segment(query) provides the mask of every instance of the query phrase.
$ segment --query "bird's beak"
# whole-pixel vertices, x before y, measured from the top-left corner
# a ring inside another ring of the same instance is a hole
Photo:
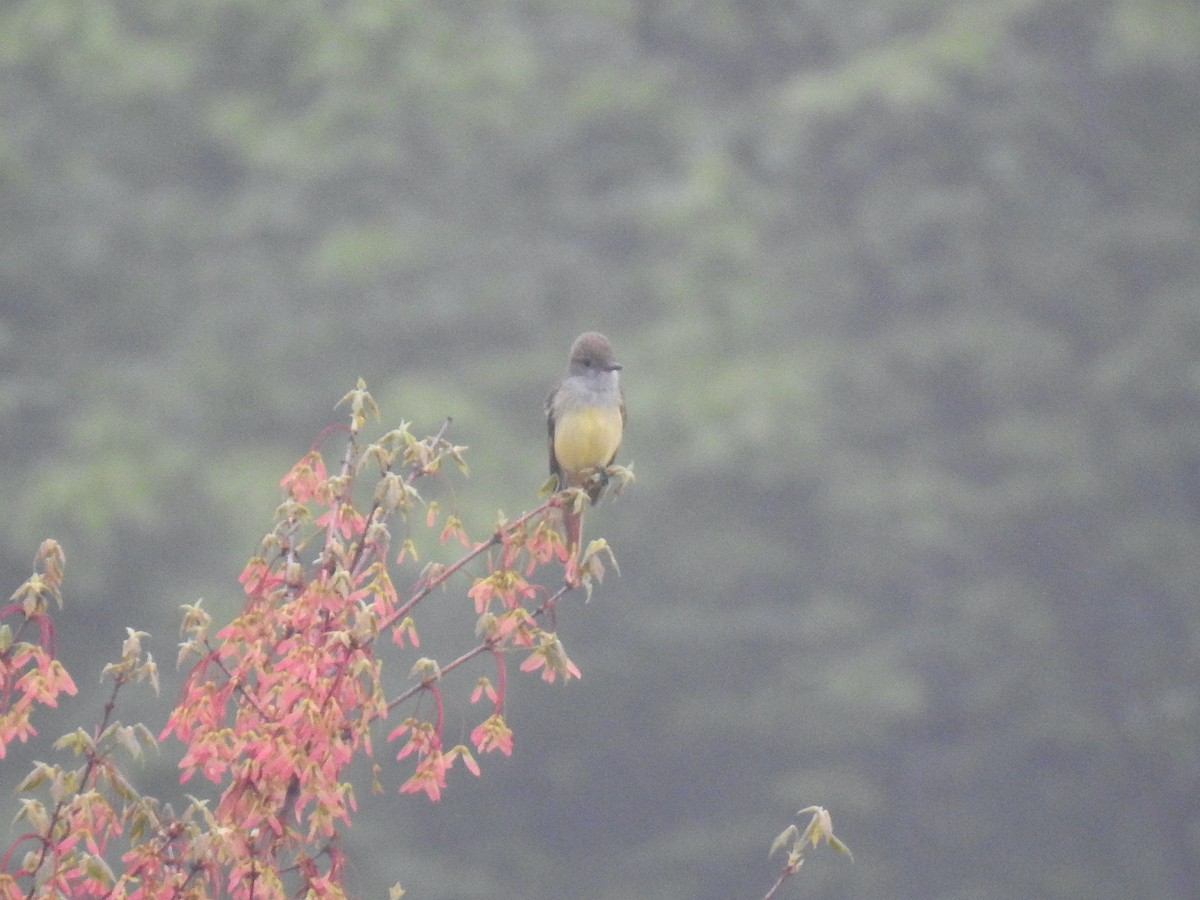
[[[607,367],[607,371],[618,371],[623,368],[621,364],[615,362],[611,362]]]

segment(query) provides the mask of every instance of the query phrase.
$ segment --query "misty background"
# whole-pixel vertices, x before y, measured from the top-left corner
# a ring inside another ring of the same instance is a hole
[[[1200,875],[1200,7],[1191,0],[303,0],[16,0],[0,9],[0,585],[15,591],[44,536],[61,541],[68,559],[58,647],[82,694],[35,720],[43,739],[0,762],[0,788],[10,791],[59,733],[97,721],[106,691],[96,677],[131,625],[151,632],[164,694],[128,691],[118,717],[160,730],[183,678],[174,668],[180,605],[201,598],[221,623],[240,607],[238,573],[272,523],[280,478],[328,423],[345,420],[332,406],[362,376],[385,412],[380,432],[405,420],[469,446],[470,479],[447,475],[442,498],[475,535],[534,505],[546,472],[543,401],[579,331],[604,330],[622,363],[631,421],[621,456],[638,481],[587,519],[613,545],[622,573],[560,609],[558,630],[584,679],[565,686],[513,678],[514,757],[485,757],[480,781],[456,769],[441,804],[395,792],[409,770],[378,740],[386,793],[359,788],[360,814],[347,839],[354,893],[376,898],[397,880],[416,898],[724,900],[761,897],[778,872],[766,849],[802,805],[823,804],[856,860],[817,850],[786,895],[813,898],[1193,897]],[[171,742],[134,773],[143,790],[180,799]],[[470,611],[466,579],[436,602]],[[474,726],[468,710],[448,725],[448,742]]]

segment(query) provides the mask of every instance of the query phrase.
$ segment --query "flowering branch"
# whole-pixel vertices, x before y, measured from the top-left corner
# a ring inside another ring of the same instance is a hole
[[[113,687],[100,721],[91,734],[79,728],[56,741],[56,750],[69,750],[85,759],[82,767],[72,770],[39,761],[17,790],[28,795],[44,789],[52,800],[50,806],[32,797],[24,800],[17,820],[28,823],[31,829],[17,838],[0,859],[0,893],[1,897],[86,896],[113,896],[115,888],[133,878],[129,871],[118,880],[104,858],[114,840],[127,832],[137,835],[145,832],[150,823],[158,824],[157,804],[140,796],[122,772],[114,757],[119,750],[138,760],[145,748],[156,745],[153,737],[143,725],[126,726],[112,719],[120,692],[130,682],[148,680],[157,692],[157,667],[150,655],[142,652],[144,633],[128,629],[120,661],[105,667],[103,676],[113,678]],[[33,845],[13,872],[15,850],[28,843]]]
[[[280,482],[284,493],[274,525],[239,576],[246,598],[241,614],[218,630],[200,601],[184,607],[179,662],[191,665],[180,698],[158,738],[174,737],[184,745],[181,783],[199,776],[219,790],[211,802],[190,797],[181,814],[136,791],[115,760],[119,750],[136,759],[157,740],[143,725],[125,726],[115,719],[118,698],[130,682],[149,680],[157,691],[157,667],[142,645],[145,634],[129,629],[120,660],[103,670],[115,683],[95,729],[69,733],[55,745],[85,758],[74,771],[38,762],[21,787],[24,794],[49,793],[49,802],[30,796],[17,818],[29,825],[0,858],[0,900],[54,896],[154,899],[226,896],[243,900],[346,896],[341,832],[358,806],[348,769],[355,757],[373,755],[373,732],[409,699],[429,694],[433,714],[411,714],[387,733],[397,760],[413,767],[398,789],[438,800],[456,761],[478,777],[477,753],[512,754],[514,738],[505,721],[509,654],[522,654],[519,669],[551,682],[581,677],[555,630],[558,603],[569,591],[599,583],[612,556],[604,541],[593,541],[580,560],[569,559],[554,518],[573,493],[562,491],[516,519],[499,523],[485,541],[471,542],[456,515],[441,516],[436,500],[425,500],[417,486],[439,476],[447,460],[466,473],[464,449],[448,442],[449,419],[430,437],[417,439],[405,423],[364,446],[360,441],[365,424],[379,412],[362,382],[343,399],[350,422],[327,428]],[[50,601],[61,604],[62,550],[51,540],[40,548],[34,573],[0,612],[0,759],[11,741],[35,735],[30,714],[76,688],[54,655]],[[476,617],[471,644],[443,666],[431,657],[406,660],[421,644],[415,618],[436,592],[464,572],[475,571],[462,608]],[[448,563],[430,562],[416,574],[402,600],[391,572],[417,560],[417,545],[409,536],[393,561],[389,527],[397,517],[409,526],[421,507],[426,528],[441,527],[440,542],[457,539],[466,551]],[[448,676],[490,654],[495,675],[477,678],[469,702],[490,701],[466,744],[444,747]],[[389,701],[383,690],[385,668],[407,665],[414,684]],[[321,447],[334,436],[346,437],[337,472],[328,473]],[[562,585],[552,591],[532,579],[549,565],[562,564]],[[373,478],[365,515],[357,506]]]
[[[459,759],[475,776],[481,772],[470,747],[443,748],[444,701],[442,679],[489,652],[496,667],[495,684],[481,678],[471,699],[491,699],[491,713],[470,733],[474,752],[512,753],[512,735],[503,719],[507,653],[525,652],[520,668],[550,681],[580,677],[557,635],[538,624],[570,589],[601,580],[606,545],[597,541],[590,562],[552,594],[528,579],[547,564],[568,562],[553,517],[562,500],[554,496],[513,521],[500,523],[486,540],[472,544],[455,515],[442,520],[441,543],[456,537],[467,551],[450,563],[427,563],[402,601],[389,570],[390,523],[396,515],[408,523],[418,506],[426,509],[425,526],[434,528],[440,516],[436,500],[423,499],[416,484],[438,474],[447,460],[465,472],[464,449],[447,442],[448,419],[433,436],[417,440],[404,424],[364,447],[358,441],[365,423],[379,412],[362,382],[342,400],[350,409],[350,424],[328,430],[281,482],[286,495],[274,527],[240,576],[247,598],[243,614],[213,635],[210,616],[198,604],[186,607],[180,659],[196,658],[180,702],[163,732],[184,742],[183,782],[199,775],[223,788],[207,833],[210,854],[226,872],[224,889],[237,896],[272,897],[340,886],[344,862],[338,838],[358,802],[345,770],[357,755],[372,755],[372,729],[406,701],[428,692],[435,708],[432,719],[410,716],[389,731],[387,741],[399,743],[396,760],[413,759],[415,768],[398,790],[439,799],[449,771]],[[411,665],[414,685],[390,701],[383,696],[383,671],[394,655],[421,644],[414,616],[425,601],[458,574],[482,562],[486,568],[466,593],[475,607],[478,643],[443,666],[427,657]],[[327,475],[319,444],[339,431],[348,438],[337,474]],[[372,465],[377,473],[365,516],[356,507],[357,486]],[[312,565],[302,562],[307,540],[321,541]],[[408,539],[396,563],[417,559],[416,545]],[[391,652],[378,643],[383,634],[391,635]]]

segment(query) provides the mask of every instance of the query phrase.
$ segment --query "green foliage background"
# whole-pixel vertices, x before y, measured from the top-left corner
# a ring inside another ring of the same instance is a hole
[[[146,628],[169,675],[179,604],[200,597],[226,614],[238,604],[237,572],[270,522],[280,475],[335,415],[330,406],[363,375],[390,417],[433,429],[448,414],[474,468],[451,500],[474,530],[533,505],[545,468],[541,404],[577,331],[604,329],[624,362],[636,486],[588,521],[614,544],[624,573],[560,623],[584,681],[565,689],[517,688],[515,759],[486,761],[483,781],[459,777],[443,804],[368,795],[350,844],[362,897],[399,878],[414,896],[712,900],[761,896],[774,876],[765,849],[801,805],[826,805],[857,862],[818,853],[800,876],[805,898],[1190,897],[1200,878],[1200,21],[1193,0],[512,0],[498,1],[17,0],[0,10],[0,565],[15,589],[41,537],[57,537],[68,551],[68,607],[59,645],[81,684],[117,651],[126,624]],[[99,705],[95,686],[42,732],[78,725]],[[149,790],[175,791],[170,749],[143,777]],[[0,765],[6,785],[22,776],[30,751]]]

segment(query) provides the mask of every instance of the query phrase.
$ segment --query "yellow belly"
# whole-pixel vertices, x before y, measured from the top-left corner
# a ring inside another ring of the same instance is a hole
[[[614,408],[588,408],[563,414],[555,423],[554,452],[559,465],[571,483],[579,483],[590,470],[607,465],[616,453],[621,441],[623,424],[619,409]]]

